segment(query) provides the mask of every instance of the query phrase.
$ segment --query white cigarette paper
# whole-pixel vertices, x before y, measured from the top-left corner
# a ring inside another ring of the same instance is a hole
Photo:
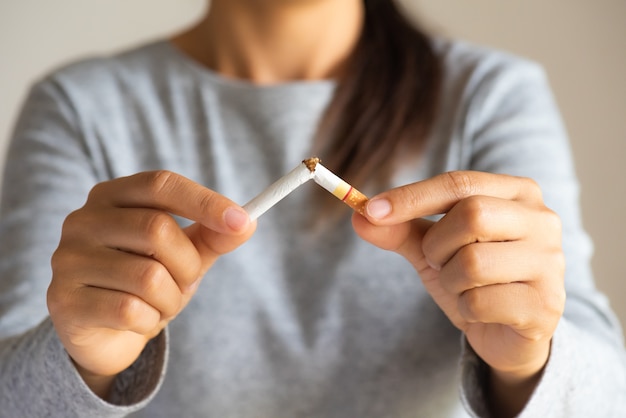
[[[310,171],[306,164],[303,162],[290,172],[272,184],[260,194],[248,202],[243,207],[248,213],[251,221],[256,219],[305,182],[313,178],[314,173]]]
[[[304,161],[294,169],[271,185],[261,193],[243,206],[248,213],[251,221],[256,219],[301,185],[311,179],[359,213],[364,214],[364,206],[368,199],[365,195],[337,176],[321,164],[319,158],[311,158]]]

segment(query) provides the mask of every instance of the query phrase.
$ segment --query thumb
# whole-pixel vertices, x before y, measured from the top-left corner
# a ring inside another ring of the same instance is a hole
[[[439,271],[429,264],[422,249],[422,239],[434,222],[423,219],[417,219],[393,225],[374,225],[361,215],[355,214],[353,218],[353,225],[356,232],[361,238],[383,249],[391,250],[399,254],[409,261],[418,274],[426,290],[437,304],[453,323],[458,323],[456,311],[456,296],[447,292],[441,285],[439,279]]]
[[[201,260],[201,271],[202,275],[207,272],[219,257],[234,250],[245,242],[252,236],[256,229],[257,222],[250,222],[237,234],[225,234],[215,231],[204,226],[199,223],[195,223],[185,228],[185,232],[196,248]]]
[[[368,242],[382,249],[396,252],[408,260],[415,268],[418,272],[422,272],[430,268],[425,258],[422,248],[422,244],[423,238],[427,231],[433,224],[433,222],[423,219],[412,220],[390,225],[376,225],[370,222],[364,217],[356,213],[352,217],[353,228],[359,237]]]
[[[411,227],[410,222],[406,222],[390,225],[376,225],[370,222],[364,216],[355,213],[352,218],[352,222],[355,232],[364,240],[382,249],[398,252],[405,244],[411,232]]]
[[[477,195],[494,197],[507,200],[541,200],[540,190],[534,181],[526,178],[472,171],[457,171],[444,173],[428,179],[389,190],[371,198],[367,204],[365,213],[369,220],[380,225],[396,224],[408,220],[446,213],[459,202],[471,196]]]

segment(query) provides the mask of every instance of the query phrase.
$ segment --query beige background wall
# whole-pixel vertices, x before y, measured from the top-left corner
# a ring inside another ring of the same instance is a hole
[[[594,267],[599,285],[609,296],[622,321],[626,325],[626,277],[625,273],[626,205],[625,169],[626,151],[626,1],[620,0],[471,0],[403,0],[410,10],[417,10],[433,29],[445,34],[512,51],[541,62],[547,70],[571,136],[583,192],[582,198],[585,223],[596,244]],[[0,2],[0,156],[5,148],[11,126],[28,84],[37,77],[62,62],[88,54],[111,51],[171,32],[193,21],[205,6],[204,0],[55,0],[23,0]]]

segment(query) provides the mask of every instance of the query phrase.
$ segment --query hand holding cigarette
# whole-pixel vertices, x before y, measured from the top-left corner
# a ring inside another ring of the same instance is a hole
[[[50,316],[60,340],[88,386],[102,397],[106,396],[117,374],[129,367],[144,349],[148,341],[160,333],[185,307],[195,292],[203,275],[222,254],[233,250],[247,240],[255,230],[243,210],[223,196],[175,173],[156,171],[120,178],[98,184],[92,189],[84,206],[70,214],[65,220],[59,245],[52,258],[52,279],[47,295]],[[196,222],[185,229],[179,226],[173,214]]]
[[[364,215],[364,206],[368,199],[365,195],[343,180],[322,165],[319,158],[314,157],[305,160],[290,172],[271,185],[261,193],[243,206],[248,213],[251,220],[255,220],[298,187],[308,181],[312,179],[318,184],[359,213]]]
[[[496,388],[510,385],[519,389],[520,399],[527,399],[532,392],[550,355],[551,340],[564,309],[565,297],[561,224],[557,214],[546,207],[538,184],[530,179],[499,174],[466,171],[444,173],[425,180],[388,190],[373,197],[368,205],[366,217],[354,217],[353,226],[357,235],[380,248],[397,252],[414,266],[426,290],[454,325],[464,333],[466,339],[476,353],[490,368],[490,376]],[[434,223],[422,218],[441,214],[446,214]]]

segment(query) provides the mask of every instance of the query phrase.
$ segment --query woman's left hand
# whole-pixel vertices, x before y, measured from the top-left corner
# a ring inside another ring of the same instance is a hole
[[[356,214],[353,218],[354,229],[361,237],[379,247],[397,252],[406,258],[418,272],[427,291],[455,326],[464,332],[471,347],[491,368],[496,377],[514,384],[537,376],[548,359],[551,339],[564,308],[564,258],[561,246],[561,226],[559,217],[544,205],[539,186],[531,179],[478,172],[450,172],[422,181],[387,191],[371,199],[367,204],[365,218]],[[438,222],[431,222],[420,218],[438,214],[445,214]]]

